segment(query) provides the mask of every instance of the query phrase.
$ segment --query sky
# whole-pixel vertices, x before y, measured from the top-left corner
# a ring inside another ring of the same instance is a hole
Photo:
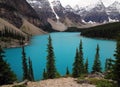
[[[73,7],[77,4],[78,4],[82,7],[87,6],[93,4],[94,4],[99,0],[60,0],[63,6],[65,6],[69,4],[70,5]],[[120,0],[102,0],[102,1],[106,7],[113,3],[115,1],[119,1],[120,3]],[[52,2],[53,1],[55,0],[48,0]]]

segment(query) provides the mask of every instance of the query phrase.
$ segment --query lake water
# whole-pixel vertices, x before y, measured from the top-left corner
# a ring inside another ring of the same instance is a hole
[[[115,50],[116,44],[116,42],[111,40],[96,39],[83,37],[77,32],[75,33],[62,32],[58,33],[52,33],[50,34],[52,38],[53,48],[54,46],[55,57],[57,70],[59,71],[61,75],[65,75],[67,65],[69,68],[70,72],[72,72],[72,65],[74,61],[75,53],[77,47],[79,47],[80,39],[83,41],[83,46],[84,58],[84,62],[87,57],[89,61],[89,70],[90,72],[93,64],[93,63],[96,50],[96,45],[99,44],[100,48],[100,58],[102,66],[103,69],[104,67],[105,59],[108,58],[114,58],[113,55]],[[27,57],[30,57],[33,63],[33,68],[34,72],[35,80],[39,80],[43,78],[42,77],[43,70],[46,66],[47,45],[48,41],[48,34],[44,35],[41,35],[32,37],[31,43],[27,46],[25,48]],[[5,49],[6,53],[5,55],[6,55],[5,59],[10,65],[13,71],[14,71],[20,81],[22,78],[22,61],[21,48],[8,48],[10,49]]]

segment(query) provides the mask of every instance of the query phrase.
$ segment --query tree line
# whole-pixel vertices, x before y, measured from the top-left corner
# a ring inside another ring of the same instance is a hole
[[[120,41],[120,37],[117,38],[116,50],[114,55],[115,57],[115,59],[114,60],[110,59],[112,58],[106,59],[105,68],[105,72],[107,73],[105,77],[109,79],[113,79],[113,80],[117,81],[118,85],[118,87],[120,87],[120,73],[119,75],[120,69]],[[79,77],[83,74],[89,74],[88,69],[89,68],[88,65],[89,65],[88,58],[86,60],[84,64],[83,50],[82,41],[81,39],[80,42],[79,48],[76,49],[75,57],[72,70],[72,74],[70,74],[69,69],[70,68],[66,67],[66,76],[71,76],[75,78]],[[46,60],[47,58],[46,67],[43,71],[43,79],[53,79],[58,77],[59,76],[60,76],[59,72],[57,70],[55,63],[55,58],[54,49],[52,45],[52,39],[50,35],[48,38],[47,51],[47,53]],[[0,85],[12,83],[15,81],[16,81],[16,77],[14,73],[11,71],[10,67],[7,63],[3,58],[4,58],[4,51],[0,46],[0,72]],[[34,81],[34,74],[33,70],[32,63],[31,59],[26,57],[26,54],[24,46],[22,46],[22,54],[23,76],[23,80],[28,79],[26,80]],[[101,72],[102,72],[100,57],[99,51],[100,49],[99,45],[97,43],[95,58],[94,57],[94,62],[92,68],[92,72],[90,73]]]
[[[93,37],[102,38],[115,39],[116,39],[116,38],[120,32],[120,22],[116,22],[114,23],[110,23],[106,24],[93,27],[89,28],[88,28],[81,30],[81,35],[88,37]]]
[[[0,32],[0,37],[7,37],[5,38],[11,37],[11,38],[20,40],[22,40],[20,39],[25,40],[25,36],[21,35],[23,34],[17,33],[17,31],[15,31],[5,26],[3,30],[1,31]]]

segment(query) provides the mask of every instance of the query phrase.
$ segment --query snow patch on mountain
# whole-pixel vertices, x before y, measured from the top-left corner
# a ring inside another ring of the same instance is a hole
[[[48,0],[50,4],[50,6],[52,10],[55,15],[56,19],[59,20],[59,16],[57,14],[54,9],[54,5],[58,3],[52,4],[54,3],[52,3]]]
[[[119,20],[113,19],[112,20],[109,16],[108,20],[109,18],[109,22],[119,22]]]

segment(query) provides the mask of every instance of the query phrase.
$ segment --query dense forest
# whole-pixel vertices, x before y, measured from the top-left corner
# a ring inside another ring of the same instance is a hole
[[[115,22],[117,23],[110,23],[102,25],[101,25],[94,27],[88,28],[81,31],[81,35],[89,37],[93,37],[104,38],[112,39],[116,39],[116,37],[120,32],[120,22]]]

